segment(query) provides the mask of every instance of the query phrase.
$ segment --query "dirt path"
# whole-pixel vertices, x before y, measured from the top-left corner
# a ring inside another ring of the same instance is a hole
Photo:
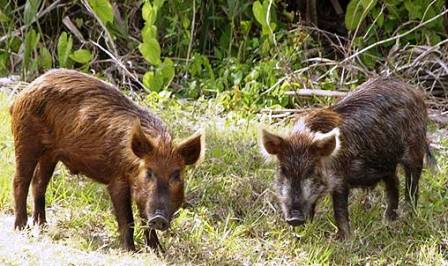
[[[0,265],[93,265],[97,266],[102,265],[159,265],[164,264],[152,254],[136,254],[122,253],[108,254],[97,252],[87,252],[79,250],[60,244],[55,243],[44,234],[39,234],[37,227],[24,232],[20,232],[13,230],[14,217],[10,215],[0,214]]]

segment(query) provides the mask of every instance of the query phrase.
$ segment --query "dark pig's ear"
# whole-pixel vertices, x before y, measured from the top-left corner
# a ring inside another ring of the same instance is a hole
[[[154,145],[151,139],[150,139],[145,135],[141,126],[140,121],[139,119],[136,119],[133,126],[132,125],[131,134],[131,148],[133,152],[137,157],[142,158],[149,155],[153,152],[154,148]]]
[[[178,144],[176,149],[183,159],[186,165],[198,164],[203,158],[205,154],[205,135],[203,130],[200,130],[188,138],[184,140],[179,144]]]
[[[327,157],[336,155],[340,148],[340,129],[338,128],[334,128],[334,129],[327,133],[316,133],[315,137],[314,138],[314,144],[320,156]]]
[[[280,153],[284,146],[285,140],[280,136],[272,133],[263,128],[261,129],[260,138],[260,146],[261,150],[264,154],[277,155]]]

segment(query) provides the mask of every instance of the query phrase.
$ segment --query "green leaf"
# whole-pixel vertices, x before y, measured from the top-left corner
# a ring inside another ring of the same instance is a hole
[[[241,21],[240,26],[241,29],[243,34],[248,34],[250,30],[252,23],[253,22],[249,21],[245,20],[247,21]]]
[[[33,29],[32,29],[26,33],[24,43],[23,61],[23,65],[26,71],[27,69],[28,71],[31,60],[32,54],[32,52],[36,49],[39,39],[39,34]]]
[[[75,51],[70,55],[70,57],[71,59],[76,62],[81,64],[85,64],[89,63],[92,59],[93,57],[90,51],[86,49],[79,49]]]
[[[151,39],[156,39],[157,37],[157,27],[153,25],[146,24],[143,29],[142,32],[142,37],[143,41]]]
[[[0,22],[8,22],[10,19],[1,9],[0,12]]]
[[[148,91],[154,91],[158,92],[162,89],[163,85],[163,80],[162,76],[158,75],[151,71],[147,71],[149,72],[146,72],[143,78],[143,83],[145,87]]]
[[[24,15],[24,21],[25,25],[28,25],[32,23],[34,18],[38,15],[37,14],[39,8],[41,4],[41,0],[27,0],[26,4],[25,2]]]
[[[379,27],[382,27],[384,22],[384,14],[380,9],[376,7],[377,8],[375,8],[371,10],[372,16],[375,20],[376,18],[376,22]]]
[[[0,72],[1,74],[5,74],[7,69],[8,60],[9,58],[9,54],[6,52],[0,52]]]
[[[39,57],[39,65],[44,69],[50,69],[52,66],[52,58],[51,54],[47,48],[46,47],[42,47],[40,48]]]
[[[174,63],[173,62],[170,58],[165,58],[164,62],[163,63],[160,67],[160,73],[163,78],[163,80],[164,88],[168,87],[172,81],[175,75]]]
[[[421,19],[422,15],[421,6],[415,4],[414,1],[410,0],[405,0],[404,3],[404,5],[406,9],[409,13],[409,19]]]
[[[60,36],[58,41],[57,48],[58,59],[60,67],[66,67],[68,62],[69,56],[71,53],[72,48],[73,44],[72,36],[68,36],[66,32],[63,32]]]
[[[144,40],[144,42],[139,45],[139,50],[145,59],[147,61],[152,64],[157,66],[161,64],[160,56],[161,52],[161,50],[159,44],[156,39],[147,39],[149,40]]]
[[[254,15],[257,22],[261,24],[262,25],[266,25],[266,19],[264,10],[262,4],[259,2],[261,1],[256,1],[253,3],[252,10]]]
[[[165,1],[166,0],[155,0],[152,5],[151,2],[147,0],[146,0],[142,8],[142,16],[146,23],[150,24],[148,25],[153,25],[155,22],[159,11],[163,5]]]
[[[355,30],[362,22],[365,18],[371,8],[372,9],[376,4],[377,0],[361,0],[363,1],[355,0],[351,0],[347,7],[345,18],[345,22],[346,28],[350,31]]]
[[[113,18],[114,18],[112,6],[108,0],[88,0],[88,2],[90,6],[95,13],[106,26],[108,22],[113,24]]]
[[[145,21],[148,25],[153,25],[155,22],[157,14],[157,9],[153,7],[149,1],[146,1],[143,6],[142,11],[142,16]]]
[[[377,0],[361,0],[362,6],[363,4],[363,9],[365,10],[369,10],[373,8],[376,4]]]
[[[163,5],[165,1],[166,0],[154,0],[154,4],[153,2],[155,8],[158,10],[160,10]]]

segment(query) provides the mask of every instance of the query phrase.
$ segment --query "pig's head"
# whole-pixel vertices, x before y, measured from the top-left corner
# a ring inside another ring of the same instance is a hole
[[[313,132],[309,130],[305,130],[301,132],[296,132],[288,136],[283,136],[275,134],[263,129],[261,133],[261,146],[262,152],[268,155],[274,155],[277,159],[277,178],[276,183],[278,196],[285,220],[292,226],[302,225],[308,220],[313,219],[316,204],[319,199],[328,191],[332,185],[328,179],[327,166],[337,152],[340,146],[339,133],[339,128],[335,128],[327,133]]]
[[[164,230],[168,229],[174,213],[180,208],[184,201],[184,174],[186,166],[195,164],[199,162],[203,156],[205,147],[204,136],[202,132],[198,132],[177,144],[172,143],[169,137],[168,138],[161,136],[155,138],[145,133],[141,127],[140,122],[136,122],[131,132],[131,150],[139,159],[140,163],[137,175],[134,179],[133,184],[133,193],[141,215],[147,220],[149,228],[160,230]]]

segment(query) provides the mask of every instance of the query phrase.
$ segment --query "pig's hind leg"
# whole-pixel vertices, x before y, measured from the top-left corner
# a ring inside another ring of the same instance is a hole
[[[411,206],[416,207],[417,205],[419,186],[419,180],[422,172],[423,164],[424,153],[424,149],[414,149],[409,151],[405,157],[402,163],[405,173],[406,178],[405,183],[405,197],[407,201]],[[414,145],[411,147],[425,147],[423,144],[421,145]]]
[[[392,221],[396,220],[398,216],[397,212],[399,200],[399,182],[395,172],[389,175],[385,178],[384,179],[387,197],[388,203],[385,214],[385,218],[389,221]]]
[[[27,223],[27,215],[26,202],[30,184],[38,161],[43,151],[43,147],[40,140],[39,133],[34,126],[34,123],[26,123],[27,121],[14,121],[12,126],[14,138],[16,166],[16,172],[13,181],[14,208],[15,210],[15,222],[14,227],[17,229],[24,229]]]
[[[57,161],[52,160],[47,156],[42,156],[39,160],[38,164],[34,172],[34,175],[32,181],[32,189],[34,201],[33,224],[42,225],[46,223],[45,204],[45,195],[48,184],[53,174]]]
[[[421,175],[423,164],[423,160],[420,161],[422,162],[417,162],[413,165],[406,165],[404,166],[406,178],[405,191],[405,196],[408,203],[415,207],[417,206],[418,197],[419,185],[419,180]]]

